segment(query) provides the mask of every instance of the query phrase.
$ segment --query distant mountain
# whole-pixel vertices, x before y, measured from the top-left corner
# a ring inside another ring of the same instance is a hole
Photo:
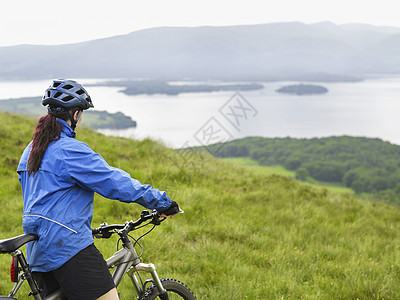
[[[73,78],[140,78],[173,80],[180,79],[259,80],[345,81],[376,74],[400,74],[400,28],[380,27],[358,24],[337,25],[327,22],[308,25],[301,23],[272,23],[268,24],[215,27],[204,26],[191,28],[179,27],[161,27],[142,30],[119,36],[80,43],[54,46],[22,45],[18,46],[0,47],[0,80],[68,77]]]

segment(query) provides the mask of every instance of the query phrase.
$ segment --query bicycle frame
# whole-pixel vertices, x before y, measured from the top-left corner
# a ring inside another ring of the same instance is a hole
[[[118,286],[122,280],[123,277],[126,273],[130,278],[135,289],[138,297],[142,296],[144,292],[142,287],[135,275],[135,271],[143,271],[151,274],[152,280],[159,290],[161,294],[166,293],[166,292],[159,278],[154,265],[141,263],[132,243],[125,232],[121,232],[120,236],[123,243],[123,248],[119,250],[112,256],[106,260],[109,269],[116,267],[116,268],[112,275],[115,285]],[[50,295],[43,299],[39,293],[39,289],[36,282],[33,278],[31,272],[23,254],[19,249],[10,254],[17,258],[20,265],[23,271],[18,277],[17,281],[14,285],[8,297],[14,297],[25,280],[27,280],[31,289],[30,295],[33,295],[35,300],[59,300],[64,298],[62,290],[57,290]]]
[[[106,260],[107,264],[110,269],[117,265],[116,269],[112,275],[114,280],[115,285],[118,286],[122,279],[125,274],[128,274],[135,288],[137,295],[140,296],[143,294],[143,290],[140,284],[135,275],[135,271],[144,271],[150,273],[153,281],[161,293],[166,292],[159,278],[154,265],[141,263],[135,250],[132,243],[127,236],[120,235],[123,242],[123,248],[115,253],[113,256]]]
[[[15,283],[13,287],[8,296],[10,297],[14,297],[25,280],[27,280],[31,289],[31,291],[29,295],[33,295],[34,299],[37,300],[42,300],[42,298],[39,293],[39,289],[37,284],[33,277],[28,264],[23,254],[20,250],[13,251],[15,252],[10,253],[13,257],[17,258],[19,264],[20,264],[23,271],[22,273],[18,275],[18,279]]]

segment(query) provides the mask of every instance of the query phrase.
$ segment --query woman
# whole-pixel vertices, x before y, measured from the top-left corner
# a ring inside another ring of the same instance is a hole
[[[116,289],[103,257],[94,245],[91,230],[91,222],[93,214],[93,199],[95,191],[104,197],[129,203],[135,202],[149,209],[156,209],[166,216],[176,214],[179,210],[178,205],[162,192],[131,178],[129,174],[121,170],[109,166],[104,159],[87,145],[75,139],[75,129],[80,123],[83,110],[93,107],[90,96],[80,84],[71,80],[54,80],[52,84],[46,91],[42,101],[42,105],[48,105],[48,114],[40,118],[35,129],[32,142],[24,150],[17,170],[22,188],[24,202],[23,223],[24,232],[38,235],[40,240],[27,244],[27,253],[28,261],[45,296],[60,288],[63,290],[68,299],[118,299]]]

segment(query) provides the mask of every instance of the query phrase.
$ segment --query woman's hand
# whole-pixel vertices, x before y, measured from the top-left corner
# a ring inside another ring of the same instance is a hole
[[[166,209],[159,211],[160,214],[161,212],[161,217],[166,217],[170,216],[171,218],[177,214],[182,212],[184,211],[180,210],[179,205],[174,201],[172,201],[172,203],[170,207]]]

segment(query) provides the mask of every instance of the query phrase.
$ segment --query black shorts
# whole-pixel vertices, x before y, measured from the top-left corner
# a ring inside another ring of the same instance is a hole
[[[115,287],[113,280],[106,263],[98,249],[92,244],[78,253],[62,266],[54,271],[46,272],[33,272],[34,278],[36,279],[44,297],[61,288],[68,300],[93,300],[98,298],[106,293]]]

